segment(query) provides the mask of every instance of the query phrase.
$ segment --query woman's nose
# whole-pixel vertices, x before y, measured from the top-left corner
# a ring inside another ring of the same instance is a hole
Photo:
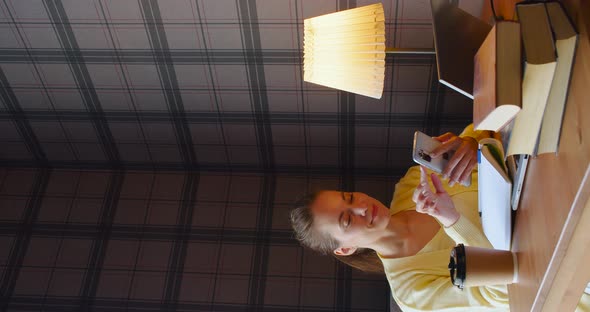
[[[362,206],[354,208],[353,210],[356,215],[365,216],[366,214],[367,209],[364,204]]]

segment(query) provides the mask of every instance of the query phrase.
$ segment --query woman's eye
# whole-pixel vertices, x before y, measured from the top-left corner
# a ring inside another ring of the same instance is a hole
[[[352,215],[348,214],[347,215],[344,222],[344,227],[347,228],[350,224],[351,220],[351,216]]]

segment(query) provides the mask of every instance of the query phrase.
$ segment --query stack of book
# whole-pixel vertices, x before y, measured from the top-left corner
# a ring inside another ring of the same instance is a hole
[[[490,130],[499,132],[508,127],[512,127],[507,143],[507,155],[529,155],[534,156],[545,153],[557,153],[561,127],[578,36],[564,9],[559,2],[534,2],[526,1],[515,5],[519,22],[505,21],[498,21],[476,54],[474,61],[474,122],[476,130]],[[524,76],[521,72],[521,40],[524,51]]]
[[[497,21],[474,57],[474,125],[477,130],[492,130],[503,134],[503,142],[491,140],[481,141],[478,160],[479,180],[479,202],[484,232],[496,249],[510,249],[511,227],[511,209],[517,208],[529,157],[547,153],[557,153],[561,128],[578,37],[577,33],[560,2],[536,2],[526,1],[516,5],[518,21]],[[521,54],[521,44],[525,52]]]

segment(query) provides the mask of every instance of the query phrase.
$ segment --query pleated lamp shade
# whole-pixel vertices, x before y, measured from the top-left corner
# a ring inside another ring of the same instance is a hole
[[[311,18],[304,20],[304,81],[305,81],[378,99],[382,96],[384,81],[385,69],[385,21],[383,7],[381,3],[370,5]]]

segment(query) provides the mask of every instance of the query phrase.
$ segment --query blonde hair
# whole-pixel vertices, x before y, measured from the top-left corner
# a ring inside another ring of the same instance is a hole
[[[314,218],[310,207],[315,201],[317,197],[322,191],[318,191],[301,197],[296,201],[290,215],[290,220],[297,240],[304,246],[324,254],[329,254],[344,263],[365,272],[384,273],[383,265],[376,252],[372,249],[360,248],[352,255],[344,256],[335,255],[334,250],[341,246],[339,242],[331,236],[314,228]]]

